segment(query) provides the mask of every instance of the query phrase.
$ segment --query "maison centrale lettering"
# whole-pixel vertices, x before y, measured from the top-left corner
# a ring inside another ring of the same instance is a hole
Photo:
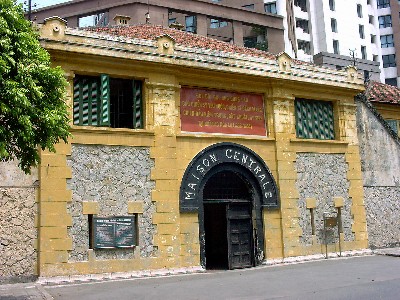
[[[227,163],[233,163],[238,164],[250,171],[259,184],[262,194],[262,202],[264,206],[273,207],[277,207],[277,203],[276,186],[274,180],[265,164],[258,155],[254,154],[244,147],[239,147],[235,144],[229,146],[230,143],[224,143],[224,146],[219,145],[213,149],[209,149],[193,160],[191,165],[187,170],[184,176],[181,188],[181,203],[185,203],[190,207],[194,208],[198,206],[198,195],[203,182],[204,175],[214,167],[220,164]]]

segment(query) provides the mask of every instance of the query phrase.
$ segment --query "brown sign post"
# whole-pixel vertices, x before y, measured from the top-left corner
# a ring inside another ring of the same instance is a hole
[[[326,212],[323,214],[324,228],[325,245],[326,251],[326,259],[328,259],[328,248],[327,243],[328,245],[328,240],[327,235],[328,229],[337,227],[338,231],[339,247],[339,256],[341,256],[341,247],[340,234],[340,230],[339,221],[340,223],[339,217],[337,214],[333,214],[333,216],[329,216],[329,213]]]

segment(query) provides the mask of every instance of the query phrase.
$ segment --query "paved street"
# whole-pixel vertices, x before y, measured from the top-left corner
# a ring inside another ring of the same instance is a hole
[[[201,274],[183,275],[166,277],[109,281],[51,286],[45,286],[45,290],[56,299],[80,300],[103,299],[161,299],[165,300],[174,299],[247,299],[325,299],[400,299],[400,258],[388,256],[366,256],[358,257],[326,260],[289,265],[267,266],[250,269],[229,271],[214,271]]]

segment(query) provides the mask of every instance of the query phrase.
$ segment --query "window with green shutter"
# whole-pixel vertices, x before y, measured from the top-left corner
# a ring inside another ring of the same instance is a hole
[[[132,128],[134,129],[143,128],[142,82],[138,80],[111,78],[107,75],[103,74],[99,77],[91,76],[83,76],[77,75],[74,80],[74,111],[73,115],[74,125],[87,126],[103,126],[117,128]]]
[[[304,99],[296,99],[295,102],[296,134],[298,138],[313,139],[317,139],[332,140],[335,138],[334,129],[334,121],[333,106],[332,102],[324,101],[320,101]]]
[[[398,135],[399,135],[399,121],[397,120],[385,120],[392,130]]]

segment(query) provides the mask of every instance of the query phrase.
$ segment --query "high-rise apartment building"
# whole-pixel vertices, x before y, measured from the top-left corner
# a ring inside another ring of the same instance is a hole
[[[359,70],[364,73],[365,79],[384,80],[380,76],[380,61],[379,32],[376,28],[377,16],[373,12],[373,6],[365,0],[265,0],[265,7],[274,7],[272,11],[284,17],[285,35],[285,50],[288,54],[301,60],[312,61],[317,64],[333,68],[342,69],[349,65],[355,64]]]
[[[303,60],[310,60],[317,64],[332,67],[341,68],[355,62],[359,70],[363,71],[366,78],[372,79],[396,86],[400,86],[399,76],[400,56],[400,1],[395,0],[265,0],[265,7],[272,8],[270,11],[284,17],[285,35],[285,51],[289,54]]]
[[[400,63],[400,22],[399,18],[400,6],[398,0],[368,0],[369,5],[373,7],[376,13],[377,19],[377,27],[379,31],[380,40],[378,40],[382,55],[381,58],[381,68],[383,76],[383,82],[396,86],[400,85],[399,75],[400,75],[399,69]]]

